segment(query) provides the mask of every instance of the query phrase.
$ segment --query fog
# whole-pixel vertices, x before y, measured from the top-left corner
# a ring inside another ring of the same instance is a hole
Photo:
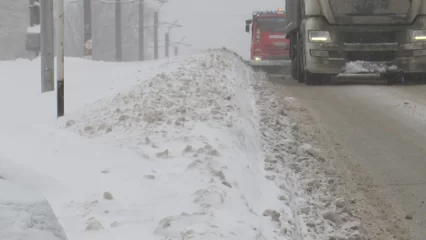
[[[251,17],[251,12],[255,10],[272,10],[284,6],[284,0],[270,0],[266,1],[252,0],[170,0],[160,8],[159,15],[160,26],[159,33],[159,58],[164,57],[164,35],[168,30],[168,24],[177,20],[182,27],[176,27],[170,30],[172,44],[184,38],[183,43],[192,45],[179,45],[179,53],[184,54],[208,48],[218,48],[225,47],[234,51],[246,58],[249,54],[250,40],[249,35],[244,30],[244,21]],[[29,0],[0,0],[0,60],[11,60],[19,58],[34,58],[35,52],[28,52],[25,48],[26,29],[29,25]],[[93,60],[115,61],[114,21],[115,17],[114,6],[110,1],[92,0],[92,22]],[[65,0],[65,56],[82,57],[84,53],[83,10],[83,0]],[[138,37],[138,12],[137,1],[124,1],[122,8],[122,27],[123,61],[137,61]],[[146,59],[153,59],[153,13],[160,5],[153,1],[146,1],[145,18],[145,49]],[[169,52],[173,53],[172,47]]]
[[[0,60],[13,60],[19,58],[27,58],[31,59],[35,57],[35,52],[30,52],[25,49],[26,31],[30,24],[29,15],[29,0],[0,0]],[[93,59],[99,60],[110,61],[114,60],[115,54],[115,44],[114,40],[115,28],[114,21],[115,17],[114,12],[114,4],[106,3],[104,1],[92,0],[92,27],[93,49]],[[84,19],[83,0],[66,0],[64,6],[65,16],[64,23],[65,31],[65,55],[71,57],[84,57]],[[129,4],[123,4],[122,9],[122,29],[123,61],[132,61],[137,60],[138,36],[137,28],[138,26],[138,14],[137,1]],[[152,11],[150,4],[146,4],[145,14],[146,18],[145,22],[147,25],[152,24]],[[145,28],[146,42],[152,41],[152,29]],[[152,58],[152,52],[146,49],[146,59]]]
[[[245,58],[249,58],[250,48],[250,39],[249,34],[245,32],[245,20],[251,18],[251,12],[258,10],[274,10],[285,7],[285,0],[184,0],[171,0],[161,8],[160,18],[166,21],[173,21],[178,19],[183,28],[177,28],[172,31],[172,39],[177,40],[186,35],[185,41],[191,44],[192,48],[182,48],[182,53],[194,51],[207,48],[216,48],[225,47],[236,52]]]

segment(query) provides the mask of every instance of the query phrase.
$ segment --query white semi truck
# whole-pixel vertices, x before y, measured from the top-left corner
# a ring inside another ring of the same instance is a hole
[[[291,43],[292,78],[309,85],[322,83],[333,77],[341,78],[360,77],[366,77],[370,79],[384,79],[391,83],[409,78],[415,80],[422,79],[426,73],[426,0],[286,0],[286,6],[287,20],[285,30]]]

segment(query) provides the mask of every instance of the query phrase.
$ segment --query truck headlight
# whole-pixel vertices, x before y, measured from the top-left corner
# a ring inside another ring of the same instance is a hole
[[[422,41],[426,41],[426,30],[413,30],[411,34],[411,39],[413,42]]]
[[[262,60],[261,57],[259,57],[255,56],[254,59],[256,61],[261,61]]]
[[[332,43],[332,41],[330,35],[328,31],[310,31],[308,32],[309,42],[318,43]]]

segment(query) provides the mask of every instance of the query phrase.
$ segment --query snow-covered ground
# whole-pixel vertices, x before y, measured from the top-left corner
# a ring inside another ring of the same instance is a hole
[[[25,240],[67,240],[64,231],[53,212],[48,202],[42,197],[33,191],[0,179],[0,236],[2,240],[10,240],[14,239]]]
[[[359,223],[345,209],[345,201],[334,195],[332,179],[316,175],[313,167],[319,167],[324,161],[315,149],[298,141],[293,134],[298,128],[290,122],[285,111],[267,87],[265,74],[253,72],[238,56],[225,50],[210,50],[195,55],[142,63],[107,63],[76,59],[66,59],[66,117],[56,120],[55,116],[56,102],[54,93],[39,94],[39,61],[0,62],[0,76],[7,76],[0,84],[0,107],[2,111],[0,122],[0,176],[6,181],[38,192],[46,197],[70,240],[123,239],[330,239],[361,239]]]
[[[5,180],[31,188],[45,195],[65,229],[69,239],[117,239],[123,237],[130,239],[146,238],[151,239],[194,237],[198,239],[215,239],[219,237],[235,239],[260,238],[272,239],[280,228],[295,228],[287,221],[278,224],[280,211],[284,220],[292,216],[291,208],[280,203],[278,197],[280,193],[273,183],[264,178],[262,155],[257,125],[256,111],[251,85],[257,76],[233,54],[217,50],[188,57],[143,64],[137,63],[116,64],[91,62],[86,60],[68,59],[66,63],[66,83],[67,117],[56,123],[54,93],[39,95],[38,63],[26,61],[4,62],[0,64],[2,76],[10,76],[10,81],[4,81],[1,90],[3,115],[0,140],[2,163],[1,174]]]

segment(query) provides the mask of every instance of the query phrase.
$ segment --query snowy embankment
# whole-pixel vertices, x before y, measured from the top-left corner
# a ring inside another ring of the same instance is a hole
[[[345,180],[340,177],[335,167],[331,164],[329,159],[323,157],[324,153],[320,150],[303,141],[305,133],[299,131],[299,122],[291,122],[288,116],[300,111],[306,111],[296,99],[274,93],[273,85],[264,79],[256,82],[257,96],[260,112],[260,129],[265,155],[265,168],[268,172],[267,178],[275,181],[280,188],[286,192],[290,193],[291,199],[281,199],[293,209],[299,236],[293,239],[314,240],[320,239],[339,240],[362,240],[367,239],[366,231],[359,217],[358,211],[362,211],[365,209],[357,209],[354,204],[355,200],[342,187]]]
[[[66,90],[67,116],[55,124],[55,93],[39,94],[39,81],[34,81],[35,76],[39,76],[39,61],[0,62],[0,73],[10,79],[1,83],[1,104],[4,110],[0,126],[1,161],[0,175],[8,181],[37,191],[47,198],[70,240],[99,239],[219,239],[274,239],[279,236],[283,239],[295,239],[298,233],[290,203],[291,193],[280,189],[265,177],[262,146],[258,125],[259,119],[252,85],[258,76],[235,55],[224,50],[215,50],[183,58],[179,57],[168,61],[114,64],[72,59],[66,61]]]
[[[266,83],[267,77],[261,73],[255,73],[234,54],[224,50],[211,50],[200,54],[160,61],[141,63],[105,63],[74,59],[66,59],[66,118],[55,121],[55,93],[39,94],[39,81],[34,81],[35,76],[39,76],[39,61],[0,62],[0,74],[11,80],[1,82],[0,92],[2,113],[0,121],[0,174],[5,180],[37,191],[47,198],[70,240],[125,239],[284,239],[290,240],[327,239],[359,239],[360,226],[346,208],[346,203],[335,194],[334,180],[322,174],[321,166],[325,161],[312,147],[299,141],[295,134],[297,127],[288,120],[287,109],[282,107],[282,99],[277,99]]]
[[[92,216],[100,221],[103,225],[109,223],[108,229],[118,237],[138,225],[133,234],[146,237],[152,234],[175,239],[215,239],[219,238],[236,239],[272,239],[282,227],[293,231],[293,226],[286,221],[280,221],[292,215],[291,209],[281,204],[278,198],[279,192],[275,185],[264,178],[262,151],[257,127],[256,110],[251,85],[255,80],[256,75],[234,55],[224,51],[211,51],[198,55],[192,56],[182,60],[181,66],[169,73],[160,73],[156,77],[142,81],[130,90],[90,105],[81,111],[67,117],[63,122],[64,127],[79,134],[103,143],[133,150],[139,154],[139,166],[129,166],[122,172],[111,166],[105,166],[104,178],[126,177],[124,183],[108,187],[122,206],[134,206],[134,212],[138,213],[130,220],[126,217],[116,213],[114,218],[101,212]],[[281,220],[279,212],[284,214]]]
[[[0,178],[0,239],[5,240],[67,240],[63,229],[59,223],[48,202],[34,191],[20,187]]]

